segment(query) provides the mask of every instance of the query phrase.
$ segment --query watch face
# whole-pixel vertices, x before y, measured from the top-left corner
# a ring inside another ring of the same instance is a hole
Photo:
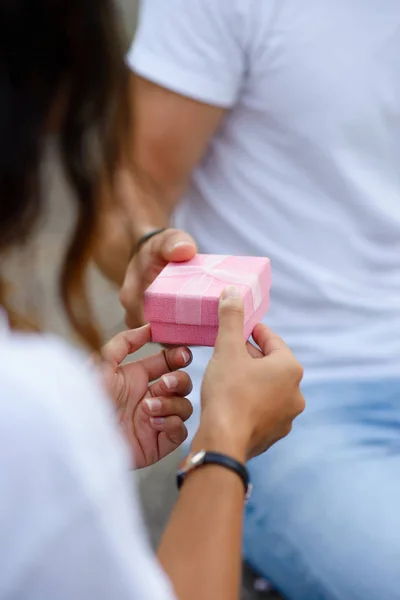
[[[205,456],[205,451],[200,451],[192,456],[190,460],[190,464],[194,466],[195,466],[201,463]]]
[[[186,459],[185,458],[181,465],[180,470],[186,473],[197,466],[201,464],[203,460],[206,453],[205,451],[200,451],[198,452],[193,454],[189,454]]]

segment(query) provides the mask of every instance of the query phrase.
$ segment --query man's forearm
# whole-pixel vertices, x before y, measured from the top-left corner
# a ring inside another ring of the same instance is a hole
[[[134,243],[138,241],[142,235],[153,229],[168,226],[170,222],[174,208],[179,200],[180,194],[161,185],[144,172],[139,171],[133,175],[125,175],[122,179],[121,191],[120,192],[125,210],[129,220]]]
[[[95,262],[104,275],[118,286],[122,285],[130,258],[135,245],[142,235],[156,228],[169,226],[172,209],[168,209],[168,203],[164,204],[157,199],[157,193],[154,185],[146,184],[144,176],[135,178],[127,172],[121,172],[119,176],[115,199],[111,199],[107,204],[107,208],[103,212],[100,225],[100,231],[95,249]]]

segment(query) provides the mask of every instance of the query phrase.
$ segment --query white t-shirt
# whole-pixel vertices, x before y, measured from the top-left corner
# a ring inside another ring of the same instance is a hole
[[[136,496],[132,494],[128,473],[129,463],[128,453],[114,423],[110,403],[93,377],[86,372],[84,359],[55,339],[11,334],[0,339],[0,600],[172,600],[173,594],[166,578],[157,564],[147,541]]]
[[[270,256],[273,264],[273,289],[267,322],[286,339],[306,368],[306,380],[398,376],[400,372],[400,35],[400,3],[396,0],[170,0],[144,0],[138,34],[127,59],[139,75],[183,95],[229,110],[193,175],[191,185],[176,215],[176,224],[194,235],[204,253]]]

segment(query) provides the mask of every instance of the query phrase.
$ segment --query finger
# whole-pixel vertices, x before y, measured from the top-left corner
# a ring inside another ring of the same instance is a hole
[[[130,329],[141,327],[147,322],[144,315],[143,305],[139,303],[134,304],[136,305],[130,307],[130,309],[125,311],[125,322],[126,326]]]
[[[219,329],[215,347],[216,352],[223,352],[227,354],[237,353],[239,351],[244,351],[245,347],[245,343],[243,331],[244,323],[244,313],[243,302],[236,287],[228,287],[221,295],[219,306]]]
[[[155,397],[162,396],[186,396],[190,394],[193,388],[192,382],[190,376],[185,371],[177,371],[177,372],[165,375],[161,379],[154,383],[149,388],[150,394]]]
[[[165,419],[171,416],[179,417],[183,421],[187,421],[191,416],[193,412],[193,407],[189,400],[179,396],[174,397],[170,397],[148,398],[144,399],[141,404],[141,407],[144,413],[150,418]]]
[[[194,257],[197,251],[197,247],[194,241],[187,233],[174,229],[168,229],[156,235],[143,245],[137,255],[130,261],[120,293],[120,301],[126,312],[125,319],[128,326],[132,327],[144,322],[142,299],[143,293],[170,261],[177,262],[184,262]]]
[[[135,310],[142,300],[141,288],[139,290],[140,283],[138,275],[139,264],[136,256],[130,261],[125,274],[125,278],[120,291],[120,301],[125,310],[129,313]]]
[[[148,252],[147,245],[145,245],[147,252],[140,260],[138,255],[134,256],[130,262],[126,271],[124,281],[120,291],[119,297],[121,304],[125,310],[125,321],[128,327],[132,328],[143,325],[145,321],[143,306],[143,294],[146,289],[154,280],[166,265],[166,262],[155,264]]]
[[[256,343],[260,348],[264,355],[267,356],[274,352],[281,351],[286,351],[290,352],[288,347],[282,339],[265,325],[260,323],[253,329],[253,338]]]
[[[182,347],[178,348],[165,349],[158,353],[140,360],[138,361],[146,370],[149,381],[153,381],[165,374],[171,372],[187,367],[192,362],[192,352],[187,348]]]
[[[137,329],[124,331],[119,333],[104,346],[102,350],[102,356],[105,361],[112,363],[121,364],[126,357],[141,348],[151,340],[151,333],[149,324]]]
[[[249,354],[252,358],[262,358],[265,356],[264,355],[260,350],[259,348],[255,347],[250,341],[246,342],[246,348]]]
[[[303,413],[306,408],[306,401],[301,391],[299,390],[297,395],[296,396],[296,400],[294,404],[294,415],[293,419],[297,418],[299,416]]]
[[[125,310],[125,324],[129,329],[133,329],[141,327],[146,324],[146,320],[144,315],[143,304],[138,302],[132,303],[125,305],[122,300],[122,297],[120,297],[121,304]],[[142,297],[142,294],[139,296]]]
[[[159,447],[159,453],[161,458],[166,456],[178,447],[187,439],[188,433],[184,423],[176,416],[172,416],[158,422],[157,419],[150,421],[151,428],[156,431],[160,432],[158,441]]]
[[[149,241],[150,251],[152,255],[155,259],[162,260],[169,262],[183,262],[194,258],[197,252],[197,245],[191,236],[185,232],[175,229],[168,229],[164,232],[156,236]]]

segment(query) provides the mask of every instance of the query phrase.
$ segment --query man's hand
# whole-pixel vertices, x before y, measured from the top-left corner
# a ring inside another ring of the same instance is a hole
[[[186,233],[175,229],[167,229],[153,237],[143,244],[137,255],[133,257],[128,267],[120,295],[121,302],[126,312],[126,322],[129,328],[141,326],[144,322],[142,294],[169,262],[182,262],[192,259],[198,251],[195,241]]]
[[[133,163],[138,170],[139,176],[129,192],[129,182],[125,187],[124,200],[136,240],[150,230],[165,225],[181,199],[191,179],[191,175],[204,156],[210,141],[220,125],[226,112],[224,108],[195,100],[166,89],[139,76],[132,75],[133,123],[135,128],[132,133]],[[197,251],[196,244],[188,234],[170,228],[145,243],[138,254],[130,262],[121,292],[121,301],[126,311],[126,321],[129,327],[135,327],[143,323],[142,295],[169,261],[183,262],[192,259]]]

